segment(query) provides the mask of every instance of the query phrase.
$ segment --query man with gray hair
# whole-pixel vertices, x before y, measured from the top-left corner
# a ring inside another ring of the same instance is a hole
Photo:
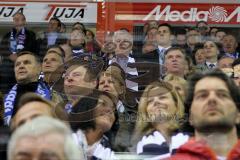
[[[35,160],[40,160],[44,159],[49,160],[85,160],[84,154],[81,148],[76,145],[72,138],[72,133],[69,127],[60,121],[49,117],[42,116],[36,118],[20,127],[14,132],[9,142],[8,149],[8,160],[16,160],[20,159]]]

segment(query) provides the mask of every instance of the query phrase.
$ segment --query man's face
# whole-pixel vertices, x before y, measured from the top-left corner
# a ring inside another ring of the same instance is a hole
[[[235,37],[232,36],[232,35],[228,35],[223,38],[223,43],[222,41],[223,48],[226,53],[233,53],[235,52],[238,45],[236,40]]]
[[[212,41],[206,41],[204,44],[204,50],[206,58],[210,58],[217,57],[217,56],[219,52],[218,48],[214,42]]]
[[[59,133],[47,133],[49,134],[44,134],[37,137],[33,137],[29,136],[21,137],[16,143],[15,150],[14,148],[13,155],[13,160],[66,160],[66,157],[64,149],[64,137]]]
[[[217,32],[216,35],[216,40],[217,42],[221,42],[222,44],[223,37],[227,34],[225,32],[221,31],[219,32]]]
[[[198,31],[199,31],[201,35],[207,35],[207,33],[208,33],[210,29],[208,25],[207,24],[202,22],[203,23],[199,23],[198,26]]]
[[[80,30],[75,30],[71,32],[70,37],[70,44],[75,47],[76,46],[80,46],[84,44],[85,42],[85,34]]]
[[[190,30],[187,34],[187,43],[190,45],[195,45],[195,44],[200,42],[201,41],[200,38],[200,33],[198,31],[194,30]]]
[[[53,72],[59,67],[63,64],[63,60],[61,56],[59,54],[49,51],[43,59],[42,68],[43,73],[51,73]]]
[[[186,44],[186,35],[182,34],[178,34],[176,37],[176,41],[178,45],[183,46]]]
[[[226,85],[224,81],[220,80],[219,78],[211,77],[207,77],[198,81],[195,86],[194,94],[192,103],[190,111],[190,121],[194,128],[198,130],[199,129],[207,129],[206,127],[212,126],[213,127],[224,126],[229,127],[233,127],[239,120],[239,113],[235,104],[232,98],[229,90]]]
[[[150,29],[147,33],[147,40],[150,41],[155,41],[157,36],[156,35],[158,34],[158,30],[155,28]]]
[[[116,45],[115,54],[117,55],[121,55],[128,56],[130,52],[132,49],[133,43],[132,39],[132,35],[126,32],[120,32],[122,31],[118,32],[116,33],[118,34],[114,35],[114,42]]]
[[[158,28],[158,32],[157,39],[159,45],[162,46],[171,45],[171,34],[170,29],[166,26],[162,26]]]
[[[26,21],[24,17],[22,17],[24,16],[20,14],[16,14],[13,18],[13,22],[15,27],[24,27],[26,23]]]
[[[184,58],[185,60],[183,53],[179,50],[173,50],[169,52],[165,57],[165,65],[167,72],[167,73],[178,74],[182,72],[184,72],[185,65],[185,61]]]
[[[51,106],[50,106],[46,103],[35,101],[27,103],[19,109],[14,117],[13,122],[13,128],[16,128],[22,125],[28,121],[29,121],[36,117],[43,115],[48,116],[52,116],[51,110]]]
[[[62,27],[58,26],[58,23],[60,23],[56,20],[50,20],[48,24],[48,32],[59,32],[61,28]]]
[[[91,81],[88,79],[87,70],[84,66],[72,66],[67,70],[66,75],[64,81],[64,90],[66,94],[84,94],[84,88],[94,89],[96,86],[96,81]]]
[[[18,83],[27,83],[37,81],[41,68],[37,61],[36,60],[34,56],[28,54],[20,56],[16,59],[15,64],[14,70],[15,72],[15,76]]]

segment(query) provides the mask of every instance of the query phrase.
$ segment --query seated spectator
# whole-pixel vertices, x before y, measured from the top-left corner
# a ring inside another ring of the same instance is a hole
[[[114,149],[118,151],[119,152],[128,151],[128,147],[132,144],[130,142],[134,127],[135,123],[135,121],[134,120],[130,120],[129,116],[134,116],[136,112],[135,111],[131,106],[129,106],[126,100],[126,89],[125,78],[125,74],[121,67],[116,64],[113,64],[108,67],[106,71],[102,72],[99,77],[99,81],[98,88],[101,91],[105,91],[110,93],[117,97],[117,102],[116,109],[120,118],[118,131],[114,140],[115,141],[111,143],[114,145]]]
[[[193,28],[190,28],[187,33],[187,44],[188,48],[186,49],[188,54],[192,54],[192,52],[194,49],[196,44],[201,42],[201,37],[199,32],[197,32],[199,31]]]
[[[197,69],[198,67],[197,71],[202,71],[204,72],[213,70],[218,67],[217,60],[218,60],[219,50],[217,43],[216,43],[212,41],[206,41],[204,44],[204,48],[205,56],[206,60],[204,64],[198,66]]]
[[[71,45],[72,51],[73,56],[79,57],[79,56],[87,53],[86,50],[85,45],[86,47],[86,36],[84,32],[82,32],[82,30],[77,29],[73,29],[70,34],[69,41],[69,42],[70,47]]]
[[[224,35],[225,37],[226,33],[224,30],[218,30],[216,33],[215,37],[216,37],[215,41],[219,43],[223,44],[223,40],[222,42]]]
[[[146,155],[151,155],[156,159],[160,159],[169,157],[171,152],[177,148],[188,140],[188,136],[182,134],[176,131],[181,127],[180,121],[184,115],[184,107],[183,102],[176,90],[169,83],[157,81],[150,84],[144,91],[139,103],[138,113],[139,117],[135,128],[137,137],[142,137],[142,139],[138,142],[137,147],[137,154]]]
[[[76,143],[81,147],[83,147],[84,151],[89,159],[114,159],[114,153],[111,149],[111,144],[110,146],[109,140],[105,134],[109,131],[116,127],[117,123],[117,117],[115,113],[116,103],[113,97],[109,94],[105,92],[100,93],[96,92],[80,99],[74,106],[72,110],[69,115],[69,119],[72,128],[74,132],[73,137]]]
[[[176,154],[169,159],[174,160],[180,160],[191,159],[198,160],[207,159],[212,160],[223,159],[227,159],[231,160],[240,158],[239,148],[240,143],[238,139],[237,130],[237,125],[239,124],[240,114],[239,115],[240,92],[238,88],[230,78],[220,71],[216,71],[203,74],[197,74],[190,80],[188,93],[189,93],[186,99],[186,106],[190,113],[189,121],[194,128],[195,132],[194,138],[189,139],[189,141],[181,146],[176,152]]]
[[[176,34],[176,44],[174,45],[176,45],[183,48],[184,49],[187,47],[187,43],[186,45],[187,39],[187,34],[186,36],[187,33],[185,29],[179,29]]]
[[[51,46],[47,51],[43,59],[42,67],[43,79],[49,86],[51,86],[60,78],[61,78],[64,71],[65,70],[58,70],[57,74],[56,71],[60,66],[64,64],[64,60],[65,54],[64,50],[60,47],[56,45],[55,46]]]
[[[116,46],[115,51],[115,57],[113,57],[113,59],[109,61],[109,64],[114,63],[114,62],[118,64],[119,64],[126,74],[126,82],[127,88],[129,88],[136,91],[138,90],[138,84],[132,81],[128,80],[130,78],[138,75],[137,69],[135,68],[128,67],[128,64],[135,63],[135,59],[131,57],[132,48],[133,44],[133,39],[132,35],[128,32],[124,30],[119,30],[114,33],[113,42],[114,42]]]
[[[210,39],[209,34],[210,28],[207,22],[205,21],[199,21],[198,23],[197,21],[196,27],[199,32],[201,36],[201,40],[204,41],[209,40]]]
[[[23,160],[32,159],[42,159],[71,160],[79,159],[83,160],[85,159],[82,146],[77,146],[74,141],[72,137],[72,133],[69,127],[64,124],[58,120],[48,117],[41,116],[36,118],[30,122],[27,123],[17,129],[13,134],[9,142],[8,149],[8,160],[14,160],[25,159]]]
[[[65,36],[64,38],[60,32],[61,28],[61,22],[58,18],[54,17],[52,17],[49,22],[47,32],[41,33],[40,34],[39,39],[38,37],[38,41],[40,56],[41,58],[44,57],[46,52],[48,48],[49,47],[53,45],[58,45],[65,41]]]
[[[185,60],[186,58],[184,50],[178,47],[172,47],[167,50],[166,49],[165,56],[165,63],[164,65],[166,70],[166,74],[164,75],[171,74],[172,74],[183,78],[185,73],[185,65],[186,61]]]
[[[56,91],[63,92],[64,89],[64,95],[66,96],[65,103],[67,104],[63,104],[65,109],[68,113],[72,110],[72,105],[80,99],[80,98],[93,92],[94,89],[96,89],[97,83],[97,78],[103,67],[103,62],[100,60],[96,60],[96,61],[92,59],[86,60],[83,59],[86,57],[79,57],[73,59],[63,66],[67,68],[64,78],[64,79],[58,81],[60,82],[63,80],[64,85],[63,86],[56,83],[54,88]]]
[[[61,120],[66,122],[67,120],[67,116],[60,106],[58,107],[54,105],[51,101],[49,101],[34,93],[33,93],[30,92],[25,94],[21,97],[17,106],[18,110],[12,119],[11,123],[11,127],[10,125],[12,131],[19,127],[25,123],[37,117],[42,116],[42,115],[60,119]]]
[[[99,57],[101,48],[95,37],[95,34],[89,29],[87,29],[86,32],[86,51],[92,54],[98,55]]]
[[[194,66],[195,64],[196,66],[204,64],[206,59],[205,56],[205,52],[203,48],[203,44],[201,43],[197,44],[196,44],[194,49],[192,53],[193,59]]]
[[[51,99],[51,93],[47,85],[43,82],[38,80],[41,69],[41,65],[39,59],[34,53],[26,51],[24,51],[19,53],[17,58],[15,62],[15,66],[14,68],[17,84],[15,84],[6,96],[4,100],[4,109],[5,107],[4,113],[4,117],[5,125],[9,125],[11,120],[11,117],[14,116],[17,110],[16,106],[19,100],[22,95],[28,92],[34,92],[49,100]]]
[[[4,35],[0,45],[0,50],[1,54],[0,55],[1,59],[0,66],[0,89],[5,95],[11,87],[16,83],[14,76],[14,72],[13,67],[14,69],[14,63],[17,57],[17,53],[18,53],[22,51],[30,51],[34,53],[37,53],[37,44],[36,37],[35,33],[26,28],[26,18],[24,14],[20,12],[18,12],[13,15],[13,25],[14,25],[10,32],[9,32],[5,35]]]
[[[218,30],[219,29],[215,27],[211,27],[209,32],[210,38],[211,40],[215,41],[216,39],[216,34]]]
[[[235,59],[240,58],[240,54],[237,51],[238,44],[237,39],[232,35],[228,34],[224,36],[222,42],[224,53],[227,56],[231,57]]]

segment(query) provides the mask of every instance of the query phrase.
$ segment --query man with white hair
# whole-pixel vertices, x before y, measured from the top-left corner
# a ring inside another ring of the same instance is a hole
[[[58,120],[48,117],[42,116],[36,118],[20,127],[14,132],[9,142],[8,149],[8,160],[16,160],[20,159],[29,160],[40,160],[44,159],[49,160],[84,160],[85,158],[81,148],[76,145],[72,138],[72,133],[69,127],[68,127],[62,122]]]
[[[127,78],[132,78],[130,77],[138,76],[138,73],[136,68],[132,68],[128,66],[128,64],[135,63],[135,59],[132,57],[131,57],[133,45],[133,37],[128,31],[124,30],[119,30],[115,32],[113,37],[113,41],[116,46],[115,51],[115,55],[113,59],[109,61],[109,64],[116,63],[120,65],[127,75]],[[138,90],[138,86],[137,83],[127,80],[126,81],[127,88],[129,88],[135,90],[135,91]]]

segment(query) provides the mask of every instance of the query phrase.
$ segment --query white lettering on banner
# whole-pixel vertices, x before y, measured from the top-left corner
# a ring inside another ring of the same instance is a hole
[[[5,18],[12,17],[15,13],[19,12],[23,13],[24,8],[22,7],[12,6],[6,7],[8,6],[2,6],[4,7],[0,7],[0,18]]]
[[[211,19],[211,21],[218,22],[228,22],[232,20],[237,15],[236,22],[240,22],[240,7],[238,7],[232,12],[228,15],[227,9],[226,11],[225,8],[220,6],[214,6],[209,9],[210,10],[204,11],[199,11],[198,8],[189,8],[189,10],[181,11],[175,10],[171,10],[171,5],[168,5],[164,7],[163,9],[161,5],[157,5],[148,15],[143,18],[143,22],[144,21],[148,20],[154,17],[154,19],[158,21],[160,20],[169,21],[174,21],[172,22],[179,21],[187,22],[204,21],[208,21],[208,19]]]

